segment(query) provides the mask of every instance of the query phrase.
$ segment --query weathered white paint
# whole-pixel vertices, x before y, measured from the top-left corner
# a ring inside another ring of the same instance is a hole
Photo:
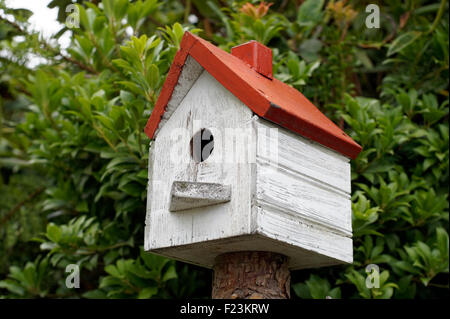
[[[256,233],[312,252],[319,253],[315,258],[311,257],[308,262],[314,261],[318,267],[329,262],[323,256],[331,257],[344,262],[352,262],[352,241],[350,187],[350,166],[347,158],[318,144],[296,135],[283,128],[278,128],[278,162],[267,156],[262,147],[272,139],[273,135],[268,134],[268,128],[273,128],[274,124],[256,117],[254,124],[258,142],[256,172],[256,190],[254,198],[253,212],[256,216]],[[291,268],[304,268],[303,261],[295,256],[291,256]]]
[[[145,249],[169,257],[207,267],[212,267],[216,256],[225,252],[250,250],[279,252],[290,257],[289,265],[291,269],[325,266],[352,261],[350,182],[350,160],[336,152],[253,115],[250,109],[241,102],[205,71],[192,59],[188,60],[172,97],[155,140],[150,147],[149,166],[149,181],[145,238]],[[172,184],[177,181],[229,185],[231,194],[230,201],[205,207],[184,207],[182,212],[170,211],[170,206],[173,199]],[[210,128],[214,137],[214,150],[205,161],[197,163],[191,158],[189,141],[201,128]],[[230,152],[230,145],[235,147],[242,160],[238,163],[222,162]],[[240,133],[235,137],[249,143],[234,145],[226,131],[231,128],[240,129]],[[265,145],[277,145],[276,153],[266,153]],[[178,130],[182,132],[175,141],[171,136]],[[174,155],[168,153],[175,148],[179,151]],[[275,134],[269,129],[278,129]]]
[[[259,134],[258,139],[258,157],[261,161],[274,159],[267,157],[266,153],[263,149],[263,145],[276,144],[273,140],[274,135],[270,135],[269,129],[277,128],[278,132],[277,136],[278,140],[278,160],[280,168],[286,169],[313,180],[319,181],[345,193],[351,193],[350,167],[348,158],[328,148],[268,121],[261,118],[255,121],[255,128]]]
[[[214,205],[227,202],[231,200],[231,187],[228,185],[224,185],[216,183],[194,182],[174,181],[172,185],[171,194],[171,198],[169,210],[173,212]]]
[[[166,109],[155,133],[155,137],[158,133],[160,128],[163,127],[189,91],[204,69],[195,59],[188,55],[186,59],[185,65],[184,65],[177,84],[174,89],[171,97],[166,107]]]
[[[156,154],[151,165],[148,208],[147,216],[145,249],[157,249],[207,241],[248,234],[250,230],[249,218],[251,210],[251,163],[232,164],[215,163],[221,154],[220,150],[224,149],[227,139],[220,139],[220,135],[225,135],[226,128],[249,128],[248,132],[251,136],[251,120],[252,114],[250,109],[242,106],[241,102],[215,80],[206,70],[198,79],[163,127],[162,125],[153,145],[152,154]],[[222,204],[186,210],[181,213],[169,212],[170,194],[173,181],[183,181],[217,183],[230,186],[232,195],[229,202]],[[195,133],[205,126],[214,134],[214,149],[210,156],[203,162],[197,163],[192,159],[190,152],[190,140]],[[189,134],[181,134],[177,140],[172,139],[173,133],[184,129]],[[170,154],[178,149],[177,154]],[[239,154],[245,150],[238,150]]]

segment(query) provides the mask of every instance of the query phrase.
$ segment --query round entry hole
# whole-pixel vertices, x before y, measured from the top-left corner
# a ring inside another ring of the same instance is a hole
[[[195,133],[190,142],[190,149],[191,155],[195,162],[199,163],[205,161],[211,154],[213,150],[214,146],[214,138],[210,130],[205,128],[203,128],[196,133]]]

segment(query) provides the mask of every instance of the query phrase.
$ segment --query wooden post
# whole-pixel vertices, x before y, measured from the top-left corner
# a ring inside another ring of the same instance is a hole
[[[245,251],[228,253],[217,256],[215,260],[212,296],[213,299],[290,299],[290,272],[288,268],[287,257],[278,253],[256,251],[252,252]]]

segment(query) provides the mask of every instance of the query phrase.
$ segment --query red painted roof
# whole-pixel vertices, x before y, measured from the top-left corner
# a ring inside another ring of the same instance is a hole
[[[181,43],[181,47],[175,57],[154,109],[149,119],[145,129],[147,136],[152,139],[178,80],[183,66],[188,55],[192,57],[220,83],[259,116],[330,148],[350,158],[356,158],[362,148],[322,113],[300,92],[286,84],[276,79],[270,79],[262,75],[239,58],[228,53],[208,42],[186,31]]]
[[[256,41],[253,40],[244,44],[231,48],[231,54],[237,57],[242,60],[248,64],[259,73],[272,80],[273,78],[273,62],[272,53],[271,49]]]

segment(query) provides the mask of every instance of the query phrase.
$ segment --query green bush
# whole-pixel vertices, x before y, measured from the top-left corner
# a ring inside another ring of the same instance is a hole
[[[211,278],[209,271],[142,252],[147,176],[148,140],[143,131],[184,32],[190,30],[229,51],[231,47],[252,39],[262,42],[274,51],[274,76],[298,89],[363,147],[363,152],[352,163],[352,191],[354,264],[292,272],[293,295],[302,298],[433,298],[449,296],[448,199],[449,151],[448,97],[449,71],[449,26],[447,1],[380,1],[380,29],[370,29],[365,26],[367,1],[278,1],[272,5],[251,1],[186,1],[128,0],[78,1],[80,28],[60,30],[72,34],[72,43],[66,51],[28,28],[29,11],[9,9],[0,2],[0,298],[67,297],[104,298],[164,298],[209,297]],[[66,265],[79,264],[81,273],[81,289],[66,289]],[[372,289],[366,287],[366,265],[375,264],[380,267],[380,287]],[[59,8],[59,21],[65,22],[69,0],[53,0],[49,6]],[[44,63],[32,67],[33,57],[40,57]]]

